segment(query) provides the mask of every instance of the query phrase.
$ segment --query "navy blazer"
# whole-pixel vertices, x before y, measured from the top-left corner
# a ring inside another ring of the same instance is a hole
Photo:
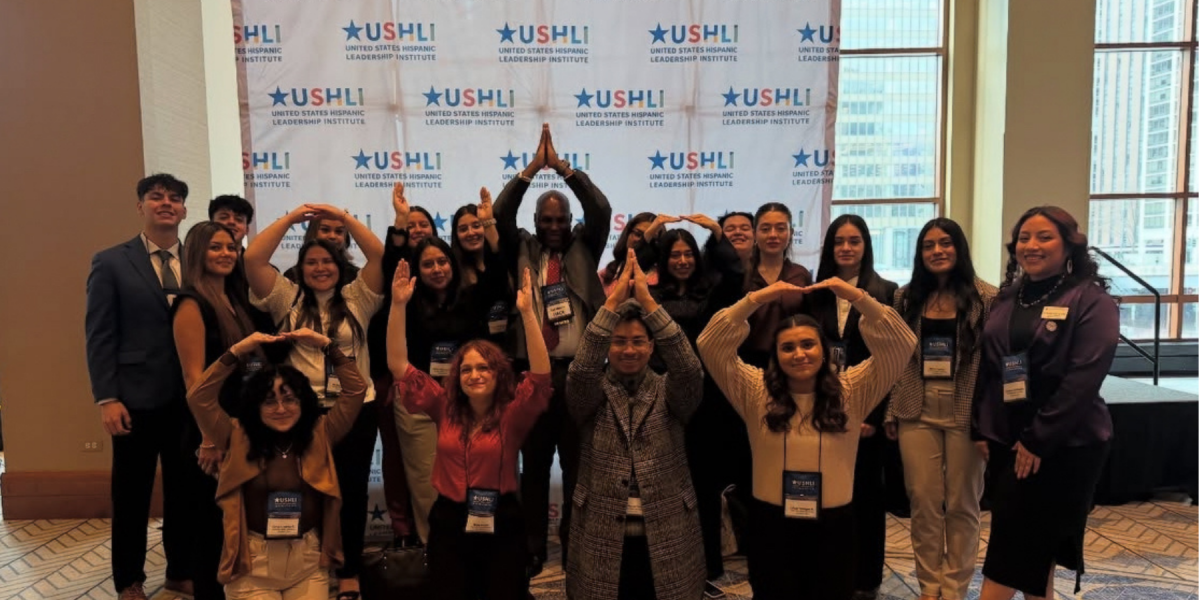
[[[1062,321],[1039,320],[1028,353],[1028,387],[1033,419],[1009,419],[1011,410],[1021,410],[1018,405],[1006,406],[1003,397],[1003,357],[1010,354],[1010,325],[1019,285],[1011,285],[1001,290],[993,302],[985,325],[972,437],[989,439],[1009,446],[1019,442],[1033,454],[1045,458],[1061,447],[1076,447],[1109,440],[1112,430],[1111,416],[1099,391],[1112,363],[1119,338],[1119,309],[1114,299],[1099,286],[1086,282],[1077,284],[1046,305],[1068,307],[1068,316]]]
[[[87,362],[95,402],[113,397],[132,410],[147,410],[184,402],[185,388],[174,342],[171,310],[140,235],[129,241],[99,252],[93,256],[87,284],[86,337]]]

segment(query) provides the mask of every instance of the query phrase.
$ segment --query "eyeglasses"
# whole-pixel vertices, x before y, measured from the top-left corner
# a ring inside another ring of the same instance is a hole
[[[611,342],[612,347],[619,349],[630,347],[637,349],[644,349],[650,345],[650,340],[643,338],[626,339],[620,338],[613,338]]]
[[[300,405],[300,400],[289,392],[277,398],[270,398],[264,399],[260,406],[265,409],[274,409],[281,408],[285,410],[292,409]]]

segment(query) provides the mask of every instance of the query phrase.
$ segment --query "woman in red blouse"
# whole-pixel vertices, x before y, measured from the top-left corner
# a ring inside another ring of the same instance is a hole
[[[396,396],[410,413],[425,413],[437,424],[438,436],[432,482],[439,495],[429,515],[430,529],[427,554],[431,581],[440,598],[525,600],[527,596],[525,525],[517,495],[517,459],[519,450],[539,415],[547,409],[551,392],[550,359],[533,306],[529,271],[525,271],[516,303],[525,329],[530,370],[518,383],[507,356],[492,342],[476,339],[460,346],[453,358],[449,374],[440,382],[409,364],[406,337],[406,304],[412,297],[415,280],[406,261],[401,261],[394,276],[387,342],[388,365],[396,382]]]

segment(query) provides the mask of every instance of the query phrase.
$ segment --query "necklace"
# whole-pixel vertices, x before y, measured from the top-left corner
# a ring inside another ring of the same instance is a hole
[[[277,444],[275,447],[276,451],[279,452],[282,458],[286,459],[291,451],[293,447],[293,443],[289,443],[286,449],[280,449]]]
[[[1027,283],[1028,282],[1022,283],[1018,296],[1018,302],[1021,308],[1027,309],[1035,305],[1042,303],[1054,293],[1065,279],[1066,273],[1063,272],[1050,290],[1037,299],[1031,302],[1026,302],[1024,299],[1024,293]]]

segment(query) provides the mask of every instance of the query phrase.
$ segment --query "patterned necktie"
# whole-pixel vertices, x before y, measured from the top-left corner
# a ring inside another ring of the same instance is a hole
[[[547,312],[543,321],[542,333],[548,351],[553,351],[559,343],[559,337],[557,326],[552,323]],[[561,279],[561,257],[556,254],[551,254],[547,263],[547,270],[545,284],[550,285],[560,283]]]
[[[156,253],[160,259],[161,263],[161,282],[164,292],[171,294],[176,294],[179,290],[179,284],[175,274],[171,266],[171,262],[174,257],[168,250],[158,250]]]

